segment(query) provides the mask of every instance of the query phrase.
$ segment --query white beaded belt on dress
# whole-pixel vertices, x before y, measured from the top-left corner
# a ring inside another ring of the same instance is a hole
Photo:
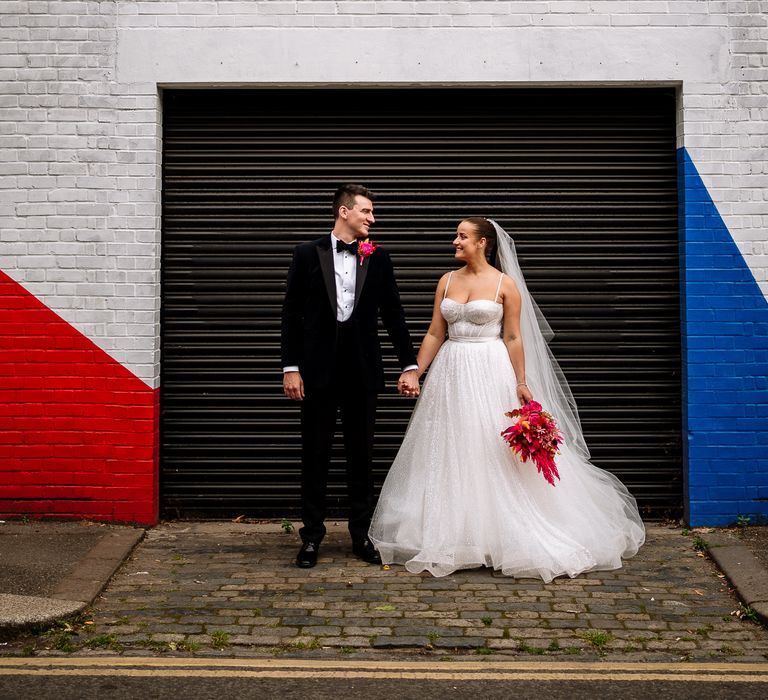
[[[449,336],[449,340],[457,342],[467,342],[471,343],[490,342],[500,340],[500,336]]]

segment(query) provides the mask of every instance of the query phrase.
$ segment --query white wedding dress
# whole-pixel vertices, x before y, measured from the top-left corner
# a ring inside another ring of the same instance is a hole
[[[645,531],[633,497],[616,477],[593,465],[565,443],[555,460],[561,477],[553,488],[531,463],[518,460],[499,434],[513,421],[503,414],[517,407],[515,376],[506,347],[500,337],[503,306],[494,300],[475,300],[463,304],[446,297],[439,308],[448,325],[448,337],[436,356],[418,400],[401,447],[389,471],[373,517],[369,535],[385,563],[403,564],[411,572],[427,571],[441,577],[460,569],[487,566],[513,577],[536,577],[548,582],[560,575],[576,576],[580,572],[621,568],[623,557],[633,556],[644,541]]]

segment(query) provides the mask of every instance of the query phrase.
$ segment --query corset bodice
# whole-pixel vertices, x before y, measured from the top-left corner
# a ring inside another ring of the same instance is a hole
[[[460,303],[446,297],[441,303],[440,308],[442,315],[448,324],[449,339],[489,339],[499,338],[501,333],[501,322],[503,315],[503,306],[495,301],[483,299]]]

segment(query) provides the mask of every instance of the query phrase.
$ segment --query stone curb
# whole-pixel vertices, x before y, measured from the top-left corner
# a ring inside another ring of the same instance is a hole
[[[81,601],[59,600],[44,597],[7,594],[0,594],[0,633],[6,630],[13,630],[47,622],[79,613],[87,604]]]
[[[106,586],[110,579],[144,536],[146,531],[140,528],[128,528],[108,533],[97,542],[75,566],[72,572],[62,580],[49,597],[25,596],[4,594],[0,596],[0,630],[16,630],[36,624],[51,622],[56,619],[78,613],[91,604]]]
[[[733,586],[737,594],[745,606],[750,607],[763,625],[768,626],[768,571],[756,556],[729,533],[709,533],[704,538],[708,553]]]

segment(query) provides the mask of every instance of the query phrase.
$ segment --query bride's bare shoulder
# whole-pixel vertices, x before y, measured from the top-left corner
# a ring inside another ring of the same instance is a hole
[[[512,278],[505,274],[504,273],[502,280],[500,293],[503,297],[513,299],[519,298],[519,292],[516,283]]]
[[[450,276],[450,272],[445,272],[439,279],[435,290],[439,293],[443,291],[448,282]]]

